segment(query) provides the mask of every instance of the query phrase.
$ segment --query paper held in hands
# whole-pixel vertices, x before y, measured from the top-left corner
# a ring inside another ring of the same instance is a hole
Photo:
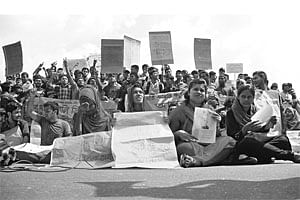
[[[252,121],[258,121],[262,123],[262,125],[266,125],[266,123],[267,123],[269,119],[270,121],[271,116],[273,116],[273,109],[271,105],[267,103],[265,103],[263,107],[254,114],[251,118]]]
[[[203,108],[197,108],[196,106],[194,114],[194,121],[192,129],[192,135],[196,137],[202,143],[215,143],[216,139],[216,129],[217,121],[213,118],[211,113],[209,109]]]

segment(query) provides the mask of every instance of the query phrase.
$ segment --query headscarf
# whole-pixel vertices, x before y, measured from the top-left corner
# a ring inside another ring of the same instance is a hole
[[[250,109],[250,113],[247,113],[243,108],[238,99],[239,98],[236,98],[233,103],[232,107],[231,107],[235,118],[238,123],[243,126],[247,124],[247,123],[251,121],[251,117],[253,116],[256,111],[256,107],[252,104],[251,103]]]
[[[293,113],[293,114],[292,118],[287,119],[288,118],[285,118],[286,120],[287,128],[290,130],[300,130],[300,121],[298,119],[297,115],[296,110],[291,107],[286,107],[288,108],[285,108],[284,112],[285,114],[286,110],[288,110]]]
[[[133,97],[134,93],[132,92],[134,92],[134,88],[141,88],[143,90],[139,85],[133,85],[132,87],[128,88],[127,104],[127,108],[128,110],[126,111],[131,112],[138,112],[140,111],[136,111],[134,108],[134,102]],[[142,111],[145,111],[145,95],[143,100],[142,107]]]
[[[100,97],[100,95],[94,87],[88,85],[83,88],[80,91],[79,96],[79,100],[81,97],[85,97],[93,101],[96,106],[95,111],[93,114],[84,113],[82,117],[82,132],[83,134],[97,132],[102,131],[106,131],[111,129],[110,125],[110,121],[111,117],[110,116],[104,109],[101,104]]]

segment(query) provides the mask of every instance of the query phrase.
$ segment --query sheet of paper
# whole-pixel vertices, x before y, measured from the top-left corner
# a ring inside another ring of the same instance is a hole
[[[273,114],[273,109],[271,105],[267,103],[265,103],[263,107],[254,114],[251,118],[252,121],[259,121],[264,125],[266,124]]]
[[[216,139],[216,129],[217,121],[211,117],[213,116],[209,110],[209,109],[204,108],[200,108],[196,107],[195,109],[194,116],[194,121],[192,129],[192,135],[196,137],[202,143],[215,143]]]

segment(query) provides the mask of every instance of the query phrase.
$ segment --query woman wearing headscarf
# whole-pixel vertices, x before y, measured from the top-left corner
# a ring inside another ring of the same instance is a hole
[[[286,126],[288,130],[300,130],[300,120],[298,119],[297,112],[294,108],[290,107],[286,107],[288,108],[285,108],[284,113]]]
[[[300,155],[292,152],[291,147],[289,140],[286,135],[275,136],[271,137],[267,136],[267,132],[269,132],[269,129],[273,127],[277,120],[275,116],[271,116],[267,123],[264,125],[258,121],[252,121],[251,118],[256,112],[256,108],[253,103],[254,102],[255,92],[253,88],[249,85],[244,85],[239,88],[237,93],[237,97],[234,102],[231,108],[226,115],[226,123],[227,135],[228,135],[234,138],[238,141],[236,148],[238,154],[245,154],[249,156],[257,158],[258,163],[271,163],[273,158],[283,160],[290,160],[299,163],[300,161]]]
[[[200,141],[192,135],[192,129],[194,121],[194,112],[196,107],[207,108],[206,99],[207,90],[206,83],[204,79],[195,79],[189,83],[188,91],[185,94],[185,102],[183,103],[173,111],[171,113],[169,117],[169,125],[175,137],[175,141],[178,157],[180,160],[180,165],[183,167],[196,167],[213,165],[222,163],[231,153],[235,145],[236,141],[231,137],[225,136],[221,136],[217,137],[216,142],[211,144],[205,144]],[[220,121],[221,117],[216,113],[214,111],[210,111],[212,115],[215,120]]]
[[[74,115],[74,136],[78,135],[96,132],[105,131],[111,130],[111,117],[104,109],[101,104],[99,92],[92,86],[86,85],[88,86],[86,86],[80,90],[79,96],[80,106],[78,110],[78,113]]]

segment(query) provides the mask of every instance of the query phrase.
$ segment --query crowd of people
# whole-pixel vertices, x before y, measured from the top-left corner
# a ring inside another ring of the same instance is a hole
[[[252,75],[240,73],[234,85],[229,85],[229,77],[224,68],[220,68],[218,72],[201,70],[194,70],[190,73],[186,70],[177,70],[174,77],[170,65],[164,65],[161,69],[145,64],[141,67],[133,64],[129,70],[124,68],[123,73],[101,74],[96,69],[96,61],[90,67],[69,71],[74,66],[68,66],[67,58],[63,60],[63,68],[57,68],[57,62],[52,63],[50,67],[46,69],[42,63],[34,70],[32,80],[27,72],[6,77],[6,81],[1,83],[0,122],[1,139],[11,145],[16,145],[30,142],[31,119],[35,121],[41,126],[41,145],[52,145],[55,138],[76,136],[89,133],[111,130],[114,125],[113,115],[104,109],[101,102],[111,100],[117,104],[117,112],[145,112],[145,95],[181,91],[184,95],[184,101],[180,103],[169,104],[167,121],[174,136],[179,162],[182,167],[192,167],[207,166],[219,164],[242,164],[273,163],[274,159],[289,160],[300,164],[300,155],[292,150],[290,142],[286,134],[286,130],[300,130],[300,104],[291,83],[283,83],[281,92],[276,83],[271,84],[270,89],[266,72],[256,71]],[[192,135],[192,128],[195,120],[194,115],[196,106],[209,109],[212,115],[213,119],[217,121],[217,138],[215,143],[209,144],[203,143]],[[54,99],[65,99],[79,100],[80,105],[78,111],[73,117],[73,125],[59,118],[59,105],[55,100],[47,102],[43,105],[44,109],[44,115],[39,114],[34,111],[33,100],[37,97],[46,97]],[[255,104],[255,99],[261,95],[274,103],[274,93],[280,116],[269,115],[266,123],[251,120],[252,116],[262,108]],[[275,136],[266,136],[277,124],[281,124],[279,134]]]

